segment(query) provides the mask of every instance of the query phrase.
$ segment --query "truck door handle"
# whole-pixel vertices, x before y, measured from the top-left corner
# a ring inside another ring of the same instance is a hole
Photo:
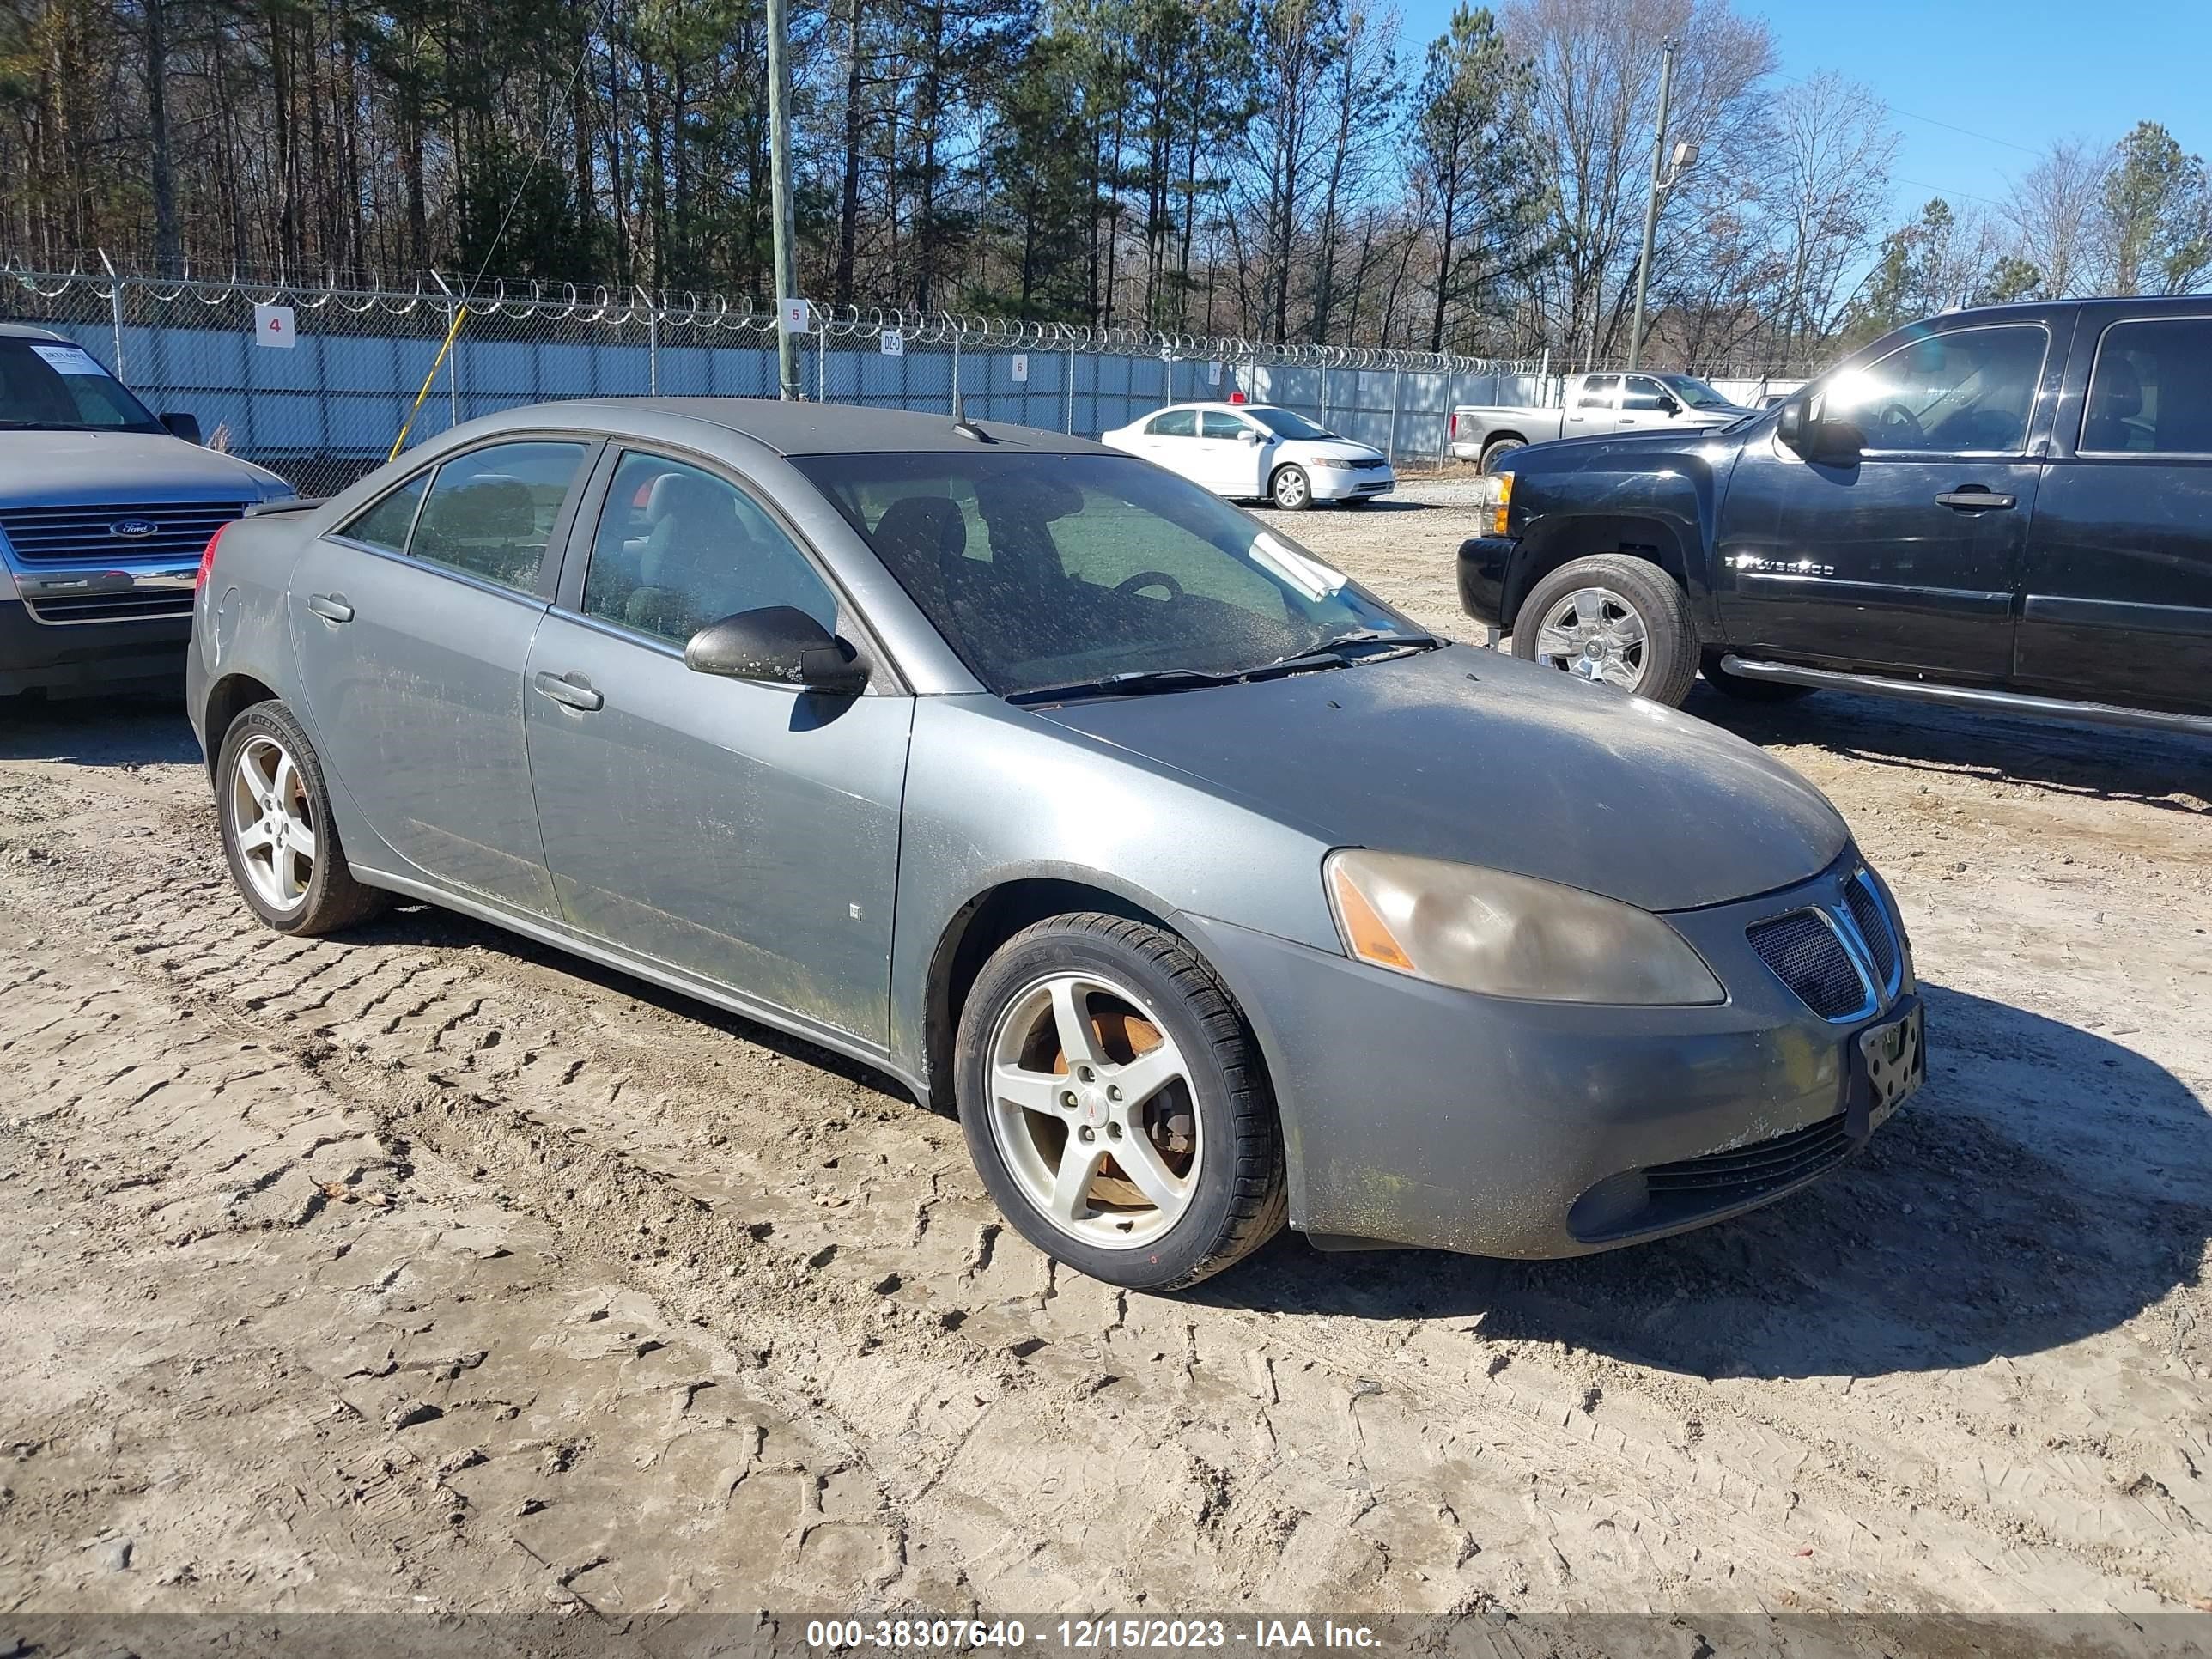
[[[312,594],[307,600],[307,607],[312,613],[329,623],[337,624],[349,623],[355,617],[355,608],[340,594]]]
[[[1937,504],[1956,510],[1972,511],[2008,509],[2016,506],[2016,498],[2013,494],[1996,492],[1979,486],[1967,489],[1941,493],[1934,498]]]
[[[562,706],[585,712],[599,711],[605,705],[602,694],[580,681],[580,678],[560,677],[542,671],[534,676],[533,687],[541,695]]]

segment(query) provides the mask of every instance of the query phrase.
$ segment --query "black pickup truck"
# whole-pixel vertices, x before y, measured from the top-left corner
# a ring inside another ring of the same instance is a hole
[[[1484,483],[1484,531],[1459,550],[1462,603],[1522,656],[1678,705],[1698,674],[1730,696],[1776,700],[1825,686],[2212,734],[2212,296],[2056,301],[1960,311],[1899,330],[1863,349],[1779,404],[1711,432],[1668,430],[1570,440],[1523,449]]]

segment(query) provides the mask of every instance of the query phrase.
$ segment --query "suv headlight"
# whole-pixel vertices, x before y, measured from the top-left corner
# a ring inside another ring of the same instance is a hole
[[[1346,951],[1355,959],[1441,985],[1498,997],[1580,1003],[1705,1006],[1725,1000],[1723,988],[1694,949],[1664,920],[1632,905],[1563,884],[1466,864],[1353,848],[1332,853],[1323,865],[1328,896]]]

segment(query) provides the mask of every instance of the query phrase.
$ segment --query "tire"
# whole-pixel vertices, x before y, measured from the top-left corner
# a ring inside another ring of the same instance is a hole
[[[1291,512],[1305,511],[1312,505],[1312,492],[1310,477],[1303,468],[1294,464],[1279,468],[1271,478],[1269,497],[1271,502],[1277,509]]]
[[[1602,653],[1602,671],[1588,675],[1656,702],[1679,708],[1698,672],[1699,652],[1694,617],[1683,588],[1657,566],[1630,555],[1604,554],[1573,561],[1540,579],[1518,607],[1512,639],[1513,654],[1530,661],[1551,660],[1557,666],[1584,672],[1579,653],[1573,661],[1540,655],[1540,642],[1547,627],[1573,595],[1596,595],[1591,607],[1602,609],[1605,619],[1595,628],[1576,611],[1573,635],[1592,631]],[[1641,635],[1633,650],[1615,650],[1613,642],[1627,639],[1632,632]],[[1613,621],[1613,606],[1634,619],[1634,629]],[[1632,665],[1637,676],[1632,684],[1620,676]]]
[[[1483,474],[1487,475],[1495,470],[1498,463],[1504,458],[1527,447],[1526,441],[1515,438],[1503,438],[1495,441],[1485,448],[1480,458],[1478,470]]]
[[[216,809],[230,872],[242,898],[263,923],[276,932],[301,936],[323,934],[365,920],[389,903],[389,896],[354,879],[336,833],[319,759],[295,718],[282,701],[268,701],[249,707],[233,720],[221,745],[216,773]],[[274,828],[284,837],[273,844],[265,838]]]
[[[1794,702],[1815,691],[1818,688],[1778,681],[1756,679],[1731,673],[1721,666],[1721,653],[1707,653],[1701,663],[1701,672],[1708,687],[1730,698],[1751,703],[1782,703]]]
[[[1184,1288],[1238,1261],[1270,1239],[1287,1219],[1287,1182],[1275,1103],[1256,1042],[1221,982],[1182,939],[1144,922],[1089,912],[1049,918],[1012,937],[991,957],[975,982],[962,1012],[955,1065],[955,1098],[971,1157],[988,1193],[1011,1224],[1045,1254],[1093,1278],[1129,1290],[1162,1291]],[[1091,1051],[1070,1057],[1065,1033],[1076,1009],[1085,1010]],[[1142,1145],[1150,1176],[1140,1179],[1128,1150]],[[1054,1193],[1066,1194],[1066,1220],[1054,1217]],[[1123,1097],[1115,1079],[1135,1079]]]

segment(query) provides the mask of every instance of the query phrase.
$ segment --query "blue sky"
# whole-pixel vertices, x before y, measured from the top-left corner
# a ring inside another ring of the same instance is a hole
[[[2204,0],[2108,0],[2103,4],[2044,0],[1735,0],[1739,10],[1765,18],[1773,33],[1784,76],[1833,70],[1868,84],[1893,108],[1903,143],[1893,173],[1900,220],[1934,194],[1954,200],[2003,199],[2010,179],[2033,164],[2033,152],[2062,137],[2117,139],[2139,119],[2161,120],[2190,152],[2212,153],[2212,99],[2205,89],[2212,68],[2212,4]],[[1452,0],[1403,0],[1407,44],[1414,52],[1443,28]],[[1972,137],[1935,124],[1972,130]]]

